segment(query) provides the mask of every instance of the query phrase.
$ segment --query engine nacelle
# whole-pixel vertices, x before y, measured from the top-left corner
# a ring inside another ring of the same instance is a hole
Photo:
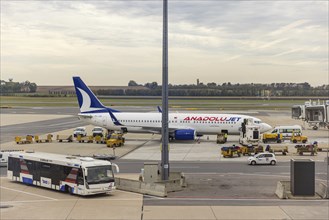
[[[174,133],[174,138],[177,140],[194,140],[196,135],[196,134],[195,130],[191,129],[185,129],[181,130],[176,130]]]

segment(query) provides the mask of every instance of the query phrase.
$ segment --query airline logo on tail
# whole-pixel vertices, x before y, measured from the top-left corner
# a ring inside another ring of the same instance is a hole
[[[79,105],[81,113],[103,112],[106,108],[97,98],[94,94],[84,83],[81,79],[80,77],[73,77],[74,84]]]
[[[105,108],[97,108],[91,107],[92,105],[90,96],[83,90],[81,88],[77,87],[76,88],[80,93],[81,96],[78,96],[79,103],[80,107],[80,111],[83,113],[87,112],[103,110]],[[80,98],[81,100],[81,105],[80,102]],[[82,95],[82,99],[81,97]]]
[[[105,107],[98,99],[95,95],[89,88],[81,79],[80,77],[73,77],[74,84],[79,105],[81,114],[82,113],[109,113],[110,116],[112,120],[115,125],[121,125],[120,123],[114,115],[113,112],[119,112],[115,110],[110,108]]]

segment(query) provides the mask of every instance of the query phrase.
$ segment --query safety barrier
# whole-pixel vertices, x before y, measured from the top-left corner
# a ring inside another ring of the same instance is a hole
[[[161,197],[165,197],[167,196],[166,185],[163,183],[147,183],[136,180],[121,178],[115,177],[116,188],[121,190],[139,193],[144,194],[157,196]]]
[[[275,193],[280,199],[287,199],[288,197],[287,192],[290,191],[290,181],[278,181],[277,186]]]
[[[326,184],[322,183],[321,182],[318,186],[318,189],[316,193],[322,198],[325,199],[329,199],[328,190],[328,188]]]
[[[170,179],[165,181],[157,182],[144,182],[139,180],[135,180],[116,177],[115,180],[116,185],[117,189],[150,195],[162,197],[166,197],[169,192],[179,191],[182,190],[182,187],[186,187],[186,180],[184,174],[180,172],[170,172],[170,176],[169,174]]]

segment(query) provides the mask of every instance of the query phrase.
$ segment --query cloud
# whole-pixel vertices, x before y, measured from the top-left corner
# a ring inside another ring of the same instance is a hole
[[[162,20],[162,1],[46,1],[32,1],[27,4],[23,1],[1,1],[2,14],[1,29],[1,69],[2,77],[12,77],[22,81],[28,76],[39,84],[53,84],[47,77],[43,77],[44,73],[61,75],[56,79],[58,84],[72,84],[68,73],[75,72],[87,76],[97,73],[100,77],[95,78],[95,84],[104,84],[104,80],[100,80],[117,73],[126,77],[111,77],[111,84],[125,85],[132,78],[139,82],[156,81],[160,82],[161,78]],[[196,82],[191,71],[196,70],[206,78],[202,81],[217,79],[217,72],[225,72],[229,76],[236,76],[237,81],[242,80],[245,70],[256,73],[265,71],[269,73],[280,71],[284,74],[295,72],[301,74],[312,83],[322,83],[328,64],[328,1],[265,1],[260,3],[255,1],[169,1],[169,48],[171,77],[172,83],[185,83]],[[306,66],[312,68],[312,75],[308,68],[302,69]],[[223,77],[219,80],[227,81]]]

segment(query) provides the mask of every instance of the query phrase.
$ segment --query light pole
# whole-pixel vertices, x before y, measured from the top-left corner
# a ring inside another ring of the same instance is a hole
[[[162,67],[162,137],[161,160],[161,168],[162,180],[168,180],[169,178],[169,162],[168,141],[169,137],[168,126],[168,8],[168,4],[167,0],[163,0],[163,44]]]

